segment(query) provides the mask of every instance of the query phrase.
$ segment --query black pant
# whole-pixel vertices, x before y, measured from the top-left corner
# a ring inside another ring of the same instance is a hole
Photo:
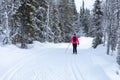
[[[73,44],[73,54],[76,53],[77,55],[77,44]]]

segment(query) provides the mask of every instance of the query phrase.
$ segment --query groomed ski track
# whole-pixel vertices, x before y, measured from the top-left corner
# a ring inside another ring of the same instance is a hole
[[[65,53],[65,48],[58,48],[48,47],[50,48],[45,48],[35,51],[34,54],[30,54],[26,56],[25,56],[19,60],[18,60],[17,64],[15,64],[11,67],[10,67],[8,71],[6,71],[4,75],[0,78],[0,80],[110,80],[109,78],[102,68],[102,67],[95,64],[95,60],[94,62],[91,57],[93,57],[89,51],[90,50],[85,50],[78,47],[78,55],[72,54],[72,48],[69,48]],[[103,74],[101,75],[99,75],[99,72]],[[53,51],[56,50],[55,52]]]

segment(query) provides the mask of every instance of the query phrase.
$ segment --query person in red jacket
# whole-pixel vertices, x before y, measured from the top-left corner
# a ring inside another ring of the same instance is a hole
[[[77,54],[77,45],[79,45],[79,41],[77,36],[76,35],[75,33],[71,39],[71,42],[73,46],[73,54]]]

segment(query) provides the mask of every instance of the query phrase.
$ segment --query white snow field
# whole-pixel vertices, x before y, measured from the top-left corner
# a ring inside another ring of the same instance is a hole
[[[57,44],[51,43],[40,43],[35,41],[34,44],[30,45],[30,48],[28,49],[20,49],[13,45],[7,45],[3,47],[0,47],[0,80],[120,80],[120,75],[116,73],[118,72],[116,71],[120,71],[116,62],[116,52],[111,56],[106,55],[106,49],[103,45],[97,47],[99,48],[95,49],[91,48],[92,38],[88,38],[82,37],[80,39],[80,44],[78,47],[78,55],[72,54],[72,45],[68,43],[61,43]]]

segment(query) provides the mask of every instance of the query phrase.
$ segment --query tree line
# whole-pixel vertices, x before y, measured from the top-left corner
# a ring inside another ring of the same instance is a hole
[[[93,37],[94,38],[93,43],[93,48],[97,48],[98,45],[102,44],[107,45],[107,54],[109,55],[114,51],[118,50],[118,54],[117,61],[119,65],[120,63],[120,0],[102,0],[104,1],[99,0],[95,0],[92,11],[84,7],[85,4],[83,0],[83,4],[80,8],[80,12],[77,12],[74,0],[3,0],[1,1],[0,2],[0,41],[4,44],[21,44],[20,48],[27,48],[27,44],[32,44],[34,40],[35,41],[44,42],[52,42],[56,43],[61,42],[69,42],[72,35],[75,33],[80,37],[81,36]]]
[[[97,48],[98,45],[102,44],[107,46],[106,54],[111,55],[112,55],[114,51],[117,51],[117,62],[120,66],[120,0],[95,0],[94,5],[92,11],[89,11],[89,9],[84,8],[84,3],[83,1],[83,5],[80,9],[79,24],[82,30],[80,31],[82,31],[82,35],[91,37],[95,38],[93,40],[93,46],[91,47],[96,48]]]
[[[72,33],[73,35],[73,25],[75,21],[76,19],[77,21],[77,13],[75,5],[74,0],[70,1],[71,0],[58,0],[56,3],[56,0],[4,0],[0,2],[1,6],[0,7],[0,28],[1,26],[0,32],[3,40],[3,44],[9,44],[7,43],[17,44],[17,43],[21,44],[21,48],[27,48],[27,44],[31,44],[32,43],[36,40],[36,41],[45,42],[45,41],[50,42],[56,42],[54,43],[63,42],[69,42],[69,38],[70,40]]]

